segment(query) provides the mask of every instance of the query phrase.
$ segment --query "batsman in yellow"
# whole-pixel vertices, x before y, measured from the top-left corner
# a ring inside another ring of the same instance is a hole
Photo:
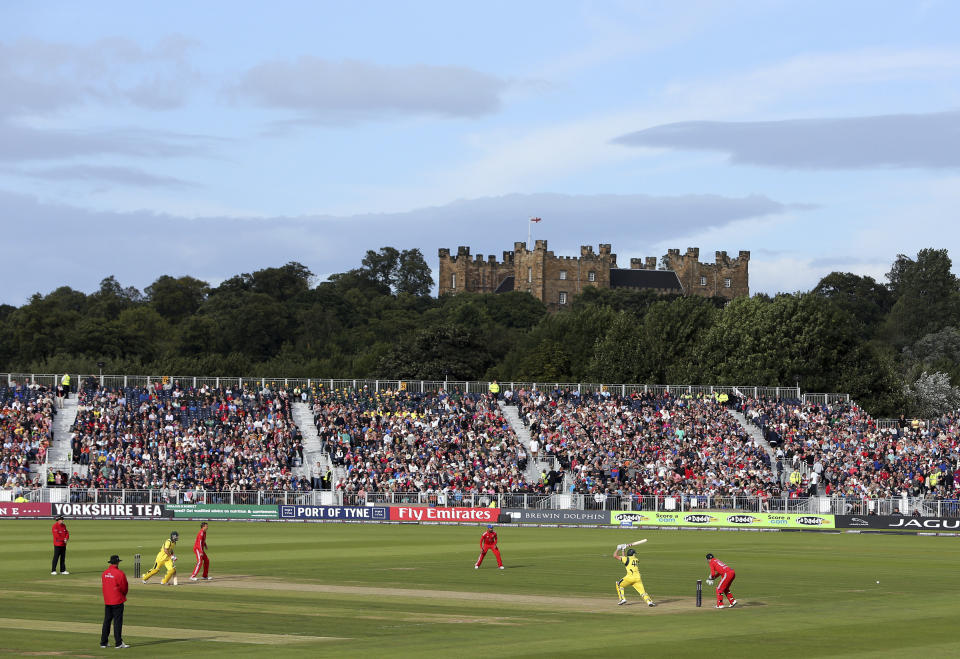
[[[624,592],[625,587],[633,586],[650,608],[656,606],[650,597],[646,592],[642,581],[639,569],[639,562],[635,550],[631,548],[627,549],[627,545],[619,545],[613,554],[613,557],[622,563],[626,570],[626,574],[623,578],[616,582],[616,588],[619,599],[618,605],[622,605],[627,603]],[[619,554],[624,550],[626,550],[624,555]]]
[[[173,578],[173,585],[177,585],[178,581],[176,575],[175,560],[176,562],[175,547],[180,535],[175,531],[170,534],[169,539],[165,540],[156,558],[155,564],[152,569],[145,574],[142,581],[143,585],[147,583],[148,579],[159,572],[161,568],[165,568],[166,572],[161,582],[161,585],[167,585]]]

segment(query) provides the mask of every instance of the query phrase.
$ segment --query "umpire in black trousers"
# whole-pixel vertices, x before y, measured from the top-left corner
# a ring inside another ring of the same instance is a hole
[[[100,645],[101,649],[108,647],[109,635],[111,622],[113,626],[115,643],[117,648],[129,648],[122,640],[122,632],[124,605],[128,591],[128,584],[125,574],[119,569],[120,557],[113,554],[108,561],[109,565],[102,575],[102,585],[105,609]]]

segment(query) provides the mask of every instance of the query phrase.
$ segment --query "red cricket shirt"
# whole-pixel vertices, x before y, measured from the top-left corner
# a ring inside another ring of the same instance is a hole
[[[65,546],[66,542],[69,538],[69,533],[63,522],[57,520],[52,527],[53,542],[54,546]]]
[[[722,575],[731,575],[735,574],[734,569],[717,559],[713,557],[709,562],[711,573],[711,578]]]
[[[206,529],[201,529],[198,533],[195,540],[194,549],[196,551],[205,551],[206,545],[205,539],[206,535]]]
[[[125,574],[115,565],[110,565],[103,573],[101,578],[104,601],[105,605],[115,605],[125,603],[128,590],[128,583]]]

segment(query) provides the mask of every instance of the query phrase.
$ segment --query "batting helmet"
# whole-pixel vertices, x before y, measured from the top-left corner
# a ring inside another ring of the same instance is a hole
[[[179,537],[179,533],[177,531],[173,531],[170,535],[170,539],[175,542],[177,541]]]
[[[714,555],[711,553],[707,553],[706,555],[706,559],[709,560],[714,558]]]
[[[628,549],[626,553],[627,556],[632,556],[636,554],[635,550],[631,548],[632,549]]]

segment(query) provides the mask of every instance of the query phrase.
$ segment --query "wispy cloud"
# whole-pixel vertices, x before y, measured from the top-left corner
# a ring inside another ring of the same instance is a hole
[[[133,167],[84,165],[69,165],[42,169],[3,169],[4,173],[35,179],[59,182],[66,181],[79,181],[104,182],[137,187],[150,188],[168,188],[197,187],[196,183],[173,177],[156,175]]]
[[[756,122],[686,122],[660,125],[616,138],[615,143],[632,146],[727,152],[734,163],[797,169],[853,169],[883,167],[950,168],[960,167],[960,111],[937,113]]]
[[[190,90],[198,83],[198,77],[188,64],[186,56],[194,44],[190,40],[174,36],[160,42],[155,48],[147,49],[127,39],[117,38],[101,39],[90,44],[73,44],[26,39],[8,43],[0,42],[0,117],[52,113],[89,102],[107,105],[130,104],[148,109],[171,109],[183,105]]]
[[[817,98],[819,94],[840,89],[845,91],[869,89],[873,86],[885,86],[902,81],[914,83],[946,83],[960,78],[960,52],[956,49],[864,49],[855,51],[805,53],[744,72],[727,75],[714,75],[709,80],[693,77],[669,84],[664,91],[664,98],[679,106],[697,106],[708,111],[713,117],[734,115],[757,110],[778,108],[781,104]]]
[[[247,70],[237,84],[227,89],[228,95],[236,101],[248,100],[262,106],[293,111],[303,120],[315,122],[351,122],[400,116],[431,115],[445,117],[474,117],[494,113],[500,109],[501,95],[508,86],[507,81],[478,71],[462,67],[421,65],[401,67],[388,67],[368,62],[352,60],[332,61],[304,55],[296,60],[264,62]]]
[[[117,155],[164,158],[191,155],[206,155],[211,145],[220,141],[206,136],[160,131],[134,129],[70,130],[37,129],[15,122],[0,120],[0,161],[26,161],[47,160],[99,155]]]

